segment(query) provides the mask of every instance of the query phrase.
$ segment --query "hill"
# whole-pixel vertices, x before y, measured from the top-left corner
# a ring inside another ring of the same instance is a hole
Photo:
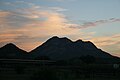
[[[115,62],[120,58],[110,55],[109,53],[105,52],[100,49],[97,48],[92,42],[88,41],[84,41],[80,40],[74,41],[74,42],[67,38],[66,37],[60,38],[56,36],[53,37],[49,39],[44,43],[40,46],[39,46],[35,49],[30,52],[30,53],[34,58],[35,60],[37,57],[37,60],[39,56],[48,56],[50,59],[55,60],[63,60],[78,59],[78,57],[81,61],[84,57],[84,59],[88,59],[89,62],[89,59],[94,58],[99,62],[107,62],[105,61],[112,63],[110,62]]]
[[[10,43],[8,44],[7,44],[4,46],[0,48],[0,58],[3,59],[26,59],[28,56],[28,52],[25,51],[19,48],[15,45],[11,43]]]

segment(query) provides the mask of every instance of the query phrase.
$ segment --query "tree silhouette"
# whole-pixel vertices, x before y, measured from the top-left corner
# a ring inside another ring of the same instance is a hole
[[[83,62],[88,64],[93,63],[95,63],[96,60],[95,57],[88,55],[86,56],[81,56],[80,58]]]
[[[56,72],[52,70],[40,70],[42,71],[38,71],[36,74],[35,72],[31,78],[31,80],[58,80],[56,74]]]
[[[47,56],[38,56],[40,57],[36,57],[35,60],[49,60],[51,59]]]

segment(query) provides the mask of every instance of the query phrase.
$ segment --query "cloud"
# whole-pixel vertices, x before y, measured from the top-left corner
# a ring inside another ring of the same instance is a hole
[[[97,37],[93,37],[89,40],[91,41],[99,48],[108,52],[112,54],[112,55],[119,56],[120,58],[120,34],[113,34],[115,35],[107,36],[103,36],[99,37],[101,36]]]
[[[116,22],[120,22],[120,18],[111,18],[107,20],[100,20],[92,22],[85,22],[82,24],[81,24],[74,26],[70,26],[70,28],[72,28],[83,29],[88,28],[95,27],[99,25],[104,24]]]
[[[16,7],[18,8],[12,11],[10,10],[1,10],[0,13],[0,30],[1,28],[0,37],[0,42],[4,44],[10,42],[16,43],[17,44],[21,47],[29,51],[35,47],[36,46],[40,44],[49,37],[54,36],[52,35],[64,36],[68,35],[72,35],[77,34],[75,33],[80,31],[77,29],[75,29],[69,28],[69,25],[73,24],[68,21],[70,20],[67,20],[66,16],[61,13],[60,12],[60,11],[64,11],[64,9],[57,7],[40,7],[42,6],[36,7],[36,5],[34,4],[32,4],[24,2],[19,1],[17,5],[14,4],[14,6],[18,6],[19,4],[23,3],[27,5],[31,5],[30,7],[20,8]],[[10,2],[9,4],[11,4]]]
[[[49,1],[56,1],[60,2],[67,1],[78,1],[76,0],[46,0]]]
[[[60,7],[47,7],[51,10],[60,12],[62,11],[66,11],[68,10]]]
[[[114,45],[118,44],[120,39],[120,35],[118,34],[111,36],[98,37],[94,37],[92,36],[96,33],[95,32],[91,32],[87,33],[82,32],[81,30],[85,28],[94,27],[98,25],[103,24],[114,22],[119,22],[120,20],[120,19],[113,18],[106,20],[100,20],[92,22],[85,22],[82,24],[76,24],[69,21],[64,14],[61,13],[61,11],[66,11],[66,9],[59,7],[51,7],[35,5],[35,4],[22,1],[18,1],[16,6],[16,2],[7,4],[5,5],[12,6],[13,10],[0,10],[0,32],[0,46],[2,46],[7,43],[12,42],[16,44],[21,48],[26,50],[29,51],[33,49],[41,44],[50,37],[54,36],[55,35],[62,37],[60,36],[67,36],[75,40],[79,38],[81,38],[85,40],[89,40],[93,41],[96,45],[102,47]],[[20,5],[19,4],[20,4],[28,6],[23,8],[18,6]]]
[[[116,45],[120,44],[120,34],[114,34],[116,35],[109,36],[95,37],[90,40],[93,41],[95,44],[96,42],[96,45],[101,47],[106,46]]]
[[[0,10],[0,18],[8,16],[10,13],[10,12]]]

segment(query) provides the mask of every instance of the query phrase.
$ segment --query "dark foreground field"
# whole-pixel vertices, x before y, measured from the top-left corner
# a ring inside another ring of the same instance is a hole
[[[0,80],[120,80],[120,68],[113,64],[82,64],[78,66],[72,65],[58,65],[53,63],[55,62],[41,61],[32,61],[28,62],[24,61],[10,61],[6,60],[8,61],[1,61],[0,64]]]

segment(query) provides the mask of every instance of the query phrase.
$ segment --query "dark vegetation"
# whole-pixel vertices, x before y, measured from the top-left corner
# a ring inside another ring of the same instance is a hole
[[[47,70],[42,69],[44,70],[40,70],[32,75],[30,80],[59,80],[59,78],[57,78],[56,72],[54,70],[50,70],[46,69]]]
[[[63,61],[54,62],[40,61],[35,62],[37,61],[32,62],[16,61],[15,60],[11,61],[7,61],[3,60],[5,61],[0,61],[2,62],[0,66],[0,80],[102,80],[100,79],[107,80],[119,80],[120,78],[120,68],[118,67],[116,67],[115,69],[114,64],[93,64],[95,63],[89,64],[83,64],[75,65],[67,64],[65,63],[67,62]]]
[[[49,60],[51,59],[47,56],[38,56],[40,57],[36,57],[35,60]]]

